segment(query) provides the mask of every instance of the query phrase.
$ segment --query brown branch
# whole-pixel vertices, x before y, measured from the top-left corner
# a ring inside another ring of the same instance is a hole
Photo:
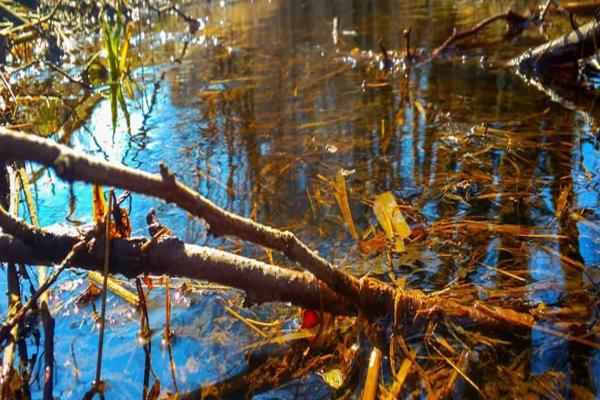
[[[371,278],[357,279],[336,268],[310,250],[291,233],[268,227],[225,211],[182,184],[163,166],[160,175],[152,175],[92,158],[46,140],[0,128],[0,155],[23,160],[33,160],[54,168],[59,176],[70,181],[79,180],[117,187],[154,196],[176,204],[193,214],[206,219],[212,232],[219,235],[229,234],[282,251],[291,259],[298,261],[316,276],[279,267],[211,248],[187,244],[172,236],[164,235],[150,246],[143,246],[149,241],[144,238],[111,240],[111,272],[130,277],[146,274],[177,276],[214,282],[244,290],[250,302],[259,303],[275,301],[288,302],[304,307],[318,309],[322,307],[327,311],[339,315],[351,315],[357,313],[381,324],[380,337],[372,338],[373,343],[385,350],[389,336],[385,328],[391,319],[413,329],[429,319],[448,319],[463,323],[476,324],[500,330],[515,327],[539,329],[533,316],[506,309],[478,304],[467,305],[441,296],[429,296],[418,290],[405,291]],[[0,224],[5,232],[0,235],[0,261],[47,265],[62,260],[73,244],[80,240],[81,234],[54,233],[37,230],[22,221],[15,221],[0,213]],[[74,257],[70,265],[99,271],[103,264],[103,239],[94,239]],[[596,348],[600,345],[590,340],[571,336],[546,328],[544,332]],[[394,331],[402,328],[395,326]]]
[[[509,62],[509,66],[517,67],[524,70],[540,69],[548,67],[553,67],[566,64],[575,65],[577,61],[591,56],[596,53],[600,44],[600,23],[596,17],[593,20],[582,26],[556,39],[529,50]]]
[[[572,13],[580,13],[584,14],[588,13],[592,13],[600,8],[600,0],[576,0],[574,1],[568,1],[561,4],[563,8]]]
[[[110,273],[123,275],[129,279],[143,274],[166,275],[173,277],[182,277],[213,282],[244,290],[250,303],[281,302],[290,302],[296,305],[309,308],[318,309],[322,299],[327,311],[339,315],[351,315],[356,313],[352,305],[308,273],[295,271],[261,262],[215,249],[184,243],[173,237],[164,237],[144,252],[141,246],[146,242],[145,238],[111,240],[111,256]],[[63,247],[51,252],[51,247],[58,248],[57,242],[38,239],[36,248],[7,233],[0,233],[0,261],[19,260],[27,264],[51,265],[60,261],[60,253],[68,252],[68,248]],[[102,248],[105,241],[95,239],[71,260],[70,266],[88,270],[101,271],[103,266]],[[63,235],[61,243],[71,240],[71,245],[78,240],[76,235]]]
[[[216,236],[232,235],[253,243],[281,251],[290,259],[297,262],[334,290],[351,301],[358,301],[359,281],[319,256],[317,252],[311,250],[291,232],[279,230],[236,215],[223,209],[175,179],[174,175],[162,164],[159,174],[150,174],[92,157],[45,139],[7,129],[2,127],[0,131],[0,155],[10,159],[34,161],[54,169],[58,176],[68,181],[81,181],[119,188],[159,198],[177,205],[195,216],[205,219],[209,226],[209,232]],[[393,302],[393,291],[390,290],[388,304]],[[379,291],[372,296],[381,295]],[[387,309],[378,311],[386,313]]]
[[[302,307],[317,309],[321,308],[335,315],[355,315],[356,309],[352,304],[308,273],[294,271],[210,248],[182,243],[176,237],[163,237],[144,252],[141,247],[148,241],[142,238],[112,240],[110,272],[131,278],[144,274],[164,275],[210,281],[244,290],[250,303],[278,302],[289,302]],[[393,327],[395,332],[413,332],[431,319],[448,319],[458,323],[476,325],[497,330],[504,330],[516,327],[543,330],[536,323],[534,316],[502,308],[480,304],[467,305],[441,296],[430,296],[418,290],[395,290],[375,279],[365,278],[360,281],[359,310],[381,316],[381,309],[387,309],[387,299],[390,293],[396,296],[395,317],[387,316],[399,324]],[[73,244],[80,238],[76,235],[60,234],[62,240],[35,238],[38,247],[34,248],[9,234],[0,233],[0,261],[47,265],[58,261],[49,254],[57,254],[49,249],[71,240]],[[93,239],[71,259],[70,266],[91,270],[100,270],[103,265],[102,249],[105,241]],[[593,340],[574,337],[556,330],[543,328],[544,332],[591,347],[600,348]],[[379,337],[371,337],[372,342],[381,349],[386,349],[388,340],[385,320]],[[62,248],[63,256],[70,248]],[[379,292],[379,296],[371,295]]]
[[[480,31],[492,23],[499,20],[503,20],[508,23],[510,28],[508,33],[515,35],[521,32],[527,25],[535,20],[535,17],[528,17],[522,16],[510,10],[505,12],[499,13],[488,17],[482,20],[470,28],[459,31],[455,28],[453,33],[439,46],[433,51],[429,59],[430,62],[435,59],[452,44],[456,42],[477,34]]]

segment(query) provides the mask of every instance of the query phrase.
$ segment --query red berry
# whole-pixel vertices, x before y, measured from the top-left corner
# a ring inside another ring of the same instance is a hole
[[[320,317],[319,313],[314,310],[310,309],[307,309],[303,311],[302,320],[302,327],[306,329],[310,329],[314,327],[320,323]]]

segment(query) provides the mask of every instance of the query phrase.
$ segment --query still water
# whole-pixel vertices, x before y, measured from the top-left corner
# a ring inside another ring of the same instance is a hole
[[[432,62],[386,73],[379,68],[379,40],[387,48],[401,53],[404,47],[403,29],[410,27],[413,54],[428,53],[452,33],[453,27],[464,28],[513,4],[505,1],[445,1],[255,0],[189,4],[181,9],[200,22],[197,32],[176,15],[148,14],[132,42],[144,65],[133,73],[141,93],[128,103],[132,126],[129,134],[123,118],[113,135],[109,100],[100,100],[73,134],[52,136],[85,152],[154,173],[163,160],[184,182],[226,209],[281,228],[290,229],[326,257],[359,276],[369,272],[386,280],[402,279],[409,288],[433,291],[448,288],[468,297],[521,310],[547,313],[549,327],[568,322],[571,335],[591,334],[590,340],[597,340],[600,251],[600,165],[597,116],[593,90],[583,95],[553,85],[554,97],[527,82],[505,66],[505,61],[545,39],[534,29],[507,43],[500,40],[505,27],[501,22]],[[240,304],[241,293],[204,289],[184,290],[182,281],[174,281],[172,326],[176,336],[171,348],[161,342],[165,322],[164,291],[160,283],[150,294],[150,325],[153,330],[151,365],[164,390],[184,392],[244,371],[246,347],[259,337],[225,309]],[[495,349],[474,357],[466,373],[488,397],[600,395],[600,355],[598,351],[536,331],[519,332]],[[79,307],[73,299],[87,286],[86,274],[74,271],[64,277],[50,299],[57,322],[55,394],[62,398],[81,398],[94,380],[97,334],[90,303]],[[341,168],[345,176],[351,210],[359,233],[376,224],[370,202],[377,194],[391,190],[428,235],[407,245],[407,252],[393,257],[361,254],[345,226],[328,182]],[[109,386],[106,398],[140,398],[145,356],[139,336],[139,313],[120,298],[110,294],[103,371]],[[133,196],[129,203],[134,235],[146,235],[145,215],[153,206],[162,222],[184,241],[219,246],[266,260],[265,250],[229,240],[208,238],[203,224],[176,208],[145,197]],[[66,185],[45,171],[36,183],[35,194],[42,226],[59,222],[91,222],[91,188],[84,184]],[[277,391],[262,398],[328,398],[331,394],[315,374],[290,390]],[[283,329],[297,329],[296,310],[278,306],[238,310],[248,317],[285,320]],[[455,398],[479,396],[464,380],[455,386]],[[32,386],[34,397],[40,397],[40,371]],[[550,35],[565,26],[556,16]],[[527,3],[518,2],[514,9],[525,13]],[[168,365],[171,356],[176,369],[174,378]]]

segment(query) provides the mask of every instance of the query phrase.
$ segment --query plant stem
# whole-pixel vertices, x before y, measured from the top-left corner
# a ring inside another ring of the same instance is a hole
[[[111,188],[105,219],[105,239],[104,262],[103,276],[104,276],[102,292],[102,302],[100,323],[99,332],[98,354],[97,358],[96,375],[95,384],[99,385],[101,378],[101,373],[103,345],[105,323],[106,305],[106,296],[108,280],[110,249],[110,236],[111,218],[112,194],[113,190]]]

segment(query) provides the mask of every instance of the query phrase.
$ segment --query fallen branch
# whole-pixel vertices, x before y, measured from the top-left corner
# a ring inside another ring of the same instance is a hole
[[[600,23],[597,17],[591,21],[584,25],[556,39],[539,46],[533,49],[528,50],[519,56],[509,62],[509,66],[516,67],[522,70],[529,71],[533,70],[559,66],[567,64],[572,65],[576,64],[578,60],[584,59],[595,54],[600,43]]]
[[[195,216],[205,219],[209,226],[209,232],[216,236],[233,235],[250,242],[281,251],[291,260],[295,261],[348,300],[357,303],[360,286],[358,279],[344,272],[312,251],[291,232],[279,230],[236,215],[221,208],[177,180],[165,165],[161,165],[160,174],[150,174],[88,156],[64,146],[34,136],[0,127],[0,155],[17,160],[25,160],[34,161],[54,169],[58,176],[70,182],[81,181],[109,186],[156,197],[177,205]],[[370,315],[388,311],[379,309],[365,314]],[[388,304],[393,300],[393,293],[389,293]],[[371,294],[375,297],[382,294],[378,291]]]
[[[143,238],[119,239],[111,241],[110,273],[133,277],[144,274],[177,276],[209,281],[245,290],[249,302],[258,303],[278,301],[289,302],[304,307],[324,310],[337,315],[359,315],[379,324],[371,341],[382,349],[386,349],[392,324],[392,332],[411,331],[430,319],[455,321],[464,324],[474,324],[499,330],[515,327],[534,329],[595,348],[600,347],[593,339],[584,339],[551,329],[538,327],[536,317],[511,310],[477,303],[468,305],[437,295],[429,295],[417,290],[401,290],[373,278],[357,279],[336,268],[311,251],[292,234],[268,227],[225,211],[174,179],[173,175],[163,166],[159,176],[145,173],[97,160],[46,140],[0,128],[0,155],[25,160],[34,160],[54,168],[60,176],[68,180],[80,180],[114,186],[150,195],[174,202],[195,215],[204,216],[209,223],[212,232],[231,234],[255,243],[282,250],[290,258],[309,266],[316,277],[308,273],[294,271],[211,248],[187,244],[172,236],[164,235],[154,242]],[[47,232],[13,218],[5,212],[0,212],[0,224],[4,232],[0,237],[0,261],[47,265],[62,260],[75,243],[81,239],[81,235],[63,232]],[[99,271],[103,264],[103,239],[93,238],[73,259],[70,265]]]
[[[132,278],[144,274],[165,275],[209,281],[245,290],[250,303],[260,303],[277,301],[286,302],[309,308],[318,309],[322,299],[327,311],[340,315],[354,315],[355,310],[350,303],[319,282],[309,273],[294,271],[211,248],[187,244],[172,236],[164,236],[144,251],[143,247],[148,241],[144,238],[121,239],[112,241],[110,273]],[[0,224],[5,232],[0,234],[0,261],[19,260],[26,264],[34,264],[47,265],[59,262],[69,250],[80,238],[75,234],[56,234],[42,231],[30,226],[31,230],[22,237],[33,241],[28,243],[19,236],[27,224],[20,220],[18,224],[7,225],[4,213],[0,209]],[[93,240],[85,249],[78,252],[69,265],[88,270],[101,271],[103,267],[103,256],[102,247],[104,240]]]
[[[245,290],[249,303],[288,302],[307,308],[318,309],[322,307],[326,311],[336,315],[355,315],[356,310],[352,304],[307,273],[294,271],[214,249],[183,243],[177,238],[169,236],[162,238],[144,251],[145,238],[137,238],[112,240],[110,273],[118,273],[130,278],[143,274],[149,274],[205,280]],[[480,304],[467,305],[441,296],[430,296],[419,290],[395,290],[375,279],[366,278],[361,280],[361,291],[383,293],[382,298],[373,299],[363,293],[359,295],[360,310],[373,308],[387,298],[388,290],[396,296],[393,332],[413,332],[430,319],[449,319],[460,323],[502,330],[518,327],[534,329],[595,348],[600,348],[599,344],[592,340],[575,337],[544,327],[538,327],[534,316],[502,308]],[[35,237],[35,248],[12,236],[0,219],[0,224],[6,233],[0,233],[0,261],[45,265],[57,262],[56,257],[61,251],[63,255],[80,239],[77,235],[53,234],[45,232],[45,236],[37,237],[38,233],[30,232],[28,237]],[[104,241],[93,239],[71,259],[70,266],[91,270],[100,270],[103,266],[102,252]],[[373,342],[383,349],[389,337],[371,338]],[[61,249],[57,249],[59,243],[69,244]],[[364,299],[371,299],[372,303],[363,305]],[[383,325],[381,335],[388,331]],[[27,225],[24,221],[19,221],[18,225]]]
[[[507,11],[493,15],[482,20],[470,28],[458,31],[455,28],[453,33],[439,46],[433,51],[429,59],[430,62],[435,59],[452,44],[459,41],[476,34],[495,21],[503,20],[509,24],[509,29],[505,36],[512,37],[518,34],[526,28],[529,24],[534,23],[538,18],[534,16],[529,17],[520,15],[510,10]]]

